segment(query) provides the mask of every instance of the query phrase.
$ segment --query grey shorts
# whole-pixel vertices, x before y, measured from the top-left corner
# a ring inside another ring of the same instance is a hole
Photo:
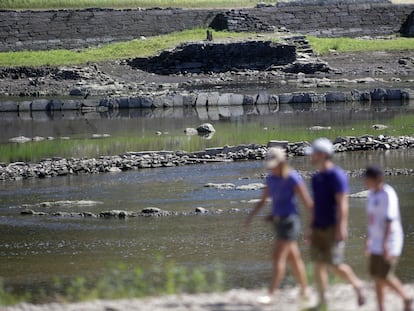
[[[274,223],[275,223],[276,239],[280,240],[293,241],[297,240],[299,236],[301,229],[301,221],[299,216],[297,215],[291,215],[287,217],[279,217],[275,218]]]

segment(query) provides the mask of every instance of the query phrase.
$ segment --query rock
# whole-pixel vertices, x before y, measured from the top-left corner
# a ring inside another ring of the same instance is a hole
[[[205,124],[202,124],[196,129],[199,134],[214,133],[216,131],[212,124],[208,123],[203,123]]]
[[[220,189],[221,190],[228,190],[235,189],[236,186],[234,184],[230,183],[208,183],[204,185],[204,187]]]
[[[332,130],[332,127],[328,126],[313,126],[309,128],[309,130],[314,131],[328,130]]]
[[[157,136],[161,136],[162,134],[162,132],[160,131],[156,131],[155,134]]]
[[[19,137],[10,138],[9,141],[15,143],[25,143],[30,141],[33,139],[23,136],[17,136]]]
[[[141,212],[141,213],[146,214],[157,214],[162,212],[163,211],[159,208],[153,207],[148,207],[144,208]]]
[[[269,141],[267,145],[269,147],[267,148],[277,147],[287,149],[289,144],[289,142],[287,141],[282,141],[272,140],[270,141]]]
[[[243,185],[236,187],[236,190],[249,191],[259,190],[265,188],[266,186],[265,184],[261,183],[250,183],[252,184]]]
[[[375,124],[370,127],[376,130],[384,130],[389,128],[389,126],[381,124]]]
[[[369,194],[369,192],[370,191],[366,190],[364,191],[363,191],[352,194],[349,195],[350,198],[367,198]]]
[[[129,216],[129,213],[127,211],[121,210],[112,210],[110,211],[104,211],[99,214],[99,216],[104,218],[111,217],[124,218]]]
[[[189,136],[197,135],[198,133],[197,129],[193,128],[186,128],[184,131],[185,134]]]
[[[206,214],[210,212],[206,209],[202,207],[198,207],[195,209],[195,213],[200,214]]]
[[[40,136],[36,136],[32,138],[32,141],[38,142],[46,140],[45,139],[45,138]]]
[[[108,169],[108,172],[115,173],[121,172],[122,170],[120,168],[116,167],[112,167]]]

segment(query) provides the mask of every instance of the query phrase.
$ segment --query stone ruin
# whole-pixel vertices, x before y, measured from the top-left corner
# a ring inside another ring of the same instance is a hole
[[[203,73],[218,72],[237,71],[246,69],[253,70],[265,70],[272,66],[282,66],[290,64],[296,61],[296,46],[292,44],[283,44],[270,41],[249,41],[245,42],[221,43],[197,43],[183,44],[172,50],[167,50],[156,56],[148,58],[134,58],[127,63],[134,68],[140,69],[149,72],[166,75],[170,74],[191,73]]]
[[[231,10],[226,12],[217,14],[209,26],[217,31],[223,30],[235,32],[275,32],[276,27],[268,24],[260,19],[252,15],[247,12],[240,10]]]
[[[401,29],[400,32],[403,36],[410,37],[414,37],[414,10],[409,16],[404,24],[403,24]]]

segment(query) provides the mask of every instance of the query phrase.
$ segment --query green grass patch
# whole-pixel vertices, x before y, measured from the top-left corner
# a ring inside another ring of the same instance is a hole
[[[0,3],[0,9],[60,9],[69,8],[73,9],[86,8],[139,8],[159,7],[198,8],[229,8],[252,7],[256,5],[259,1],[257,0],[2,0]],[[272,3],[271,1],[267,1],[265,2]]]
[[[95,278],[88,278],[81,276],[68,279],[56,278],[49,286],[33,289],[25,289],[18,291],[5,287],[4,283],[0,281],[0,305],[11,305],[24,301],[34,303],[41,303],[53,301],[66,302],[73,302],[100,299],[110,299],[133,298],[166,294],[219,292],[224,290],[224,274],[219,264],[214,265],[210,271],[203,267],[188,267],[171,262],[167,262],[158,255],[152,267],[145,270],[140,267],[130,267],[122,263],[111,266],[102,276]]]
[[[345,124],[333,125],[332,130],[313,131],[306,128],[297,126],[289,128],[282,126],[273,126],[268,124],[254,123],[221,122],[214,124],[217,132],[210,140],[197,136],[186,137],[183,132],[171,132],[167,135],[157,136],[151,132],[117,134],[116,136],[102,139],[77,138],[69,140],[58,140],[24,143],[26,144],[6,144],[0,145],[0,161],[4,162],[23,161],[36,162],[44,158],[55,156],[68,157],[96,157],[104,155],[118,155],[130,151],[161,150],[178,150],[195,151],[207,148],[228,145],[248,144],[252,143],[265,144],[270,140],[287,140],[291,142],[304,141],[309,141],[322,136],[334,139],[339,136],[358,136],[366,134],[378,135],[380,134],[396,136],[403,135],[413,135],[414,114],[399,115],[389,120],[385,123],[389,128],[382,131],[378,131],[371,128],[375,121],[356,121]]]
[[[321,38],[310,36],[307,37],[310,42],[312,47],[315,52],[321,55],[328,54],[332,51],[343,52],[353,52],[376,51],[407,50],[414,50],[414,38],[401,38],[379,39],[368,39],[346,38]]]
[[[159,51],[175,47],[181,43],[204,40],[206,36],[206,29],[198,28],[163,35],[150,37],[145,40],[139,39],[123,42],[106,44],[101,46],[78,50],[68,50],[64,49],[43,51],[0,52],[0,67],[35,66],[44,66],[48,65],[53,66],[63,65],[82,64],[89,62],[97,62],[114,60],[135,57],[145,57],[157,54]],[[252,38],[256,34],[248,33],[237,33],[221,31],[213,33],[215,40],[232,39],[241,39]]]

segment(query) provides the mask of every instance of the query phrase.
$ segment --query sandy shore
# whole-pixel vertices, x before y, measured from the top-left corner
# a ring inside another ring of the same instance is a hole
[[[209,294],[187,295],[168,296],[140,299],[134,299],[110,301],[105,301],[101,300],[68,304],[55,303],[43,305],[38,305],[22,304],[11,307],[2,308],[6,311],[99,311],[169,311],[271,311],[286,311],[313,310],[316,303],[316,295],[313,291],[308,301],[302,301],[298,298],[298,289],[293,289],[286,289],[278,293],[273,304],[265,306],[261,305],[256,301],[258,296],[265,294],[265,290],[233,290],[222,293]],[[329,290],[329,311],[376,311],[375,295],[371,284],[366,285],[367,304],[358,309],[355,296],[352,289],[349,285],[338,285],[332,286]],[[387,298],[388,311],[394,311],[403,310],[403,303],[392,293],[388,293]],[[413,291],[414,287],[410,285],[408,290]]]

